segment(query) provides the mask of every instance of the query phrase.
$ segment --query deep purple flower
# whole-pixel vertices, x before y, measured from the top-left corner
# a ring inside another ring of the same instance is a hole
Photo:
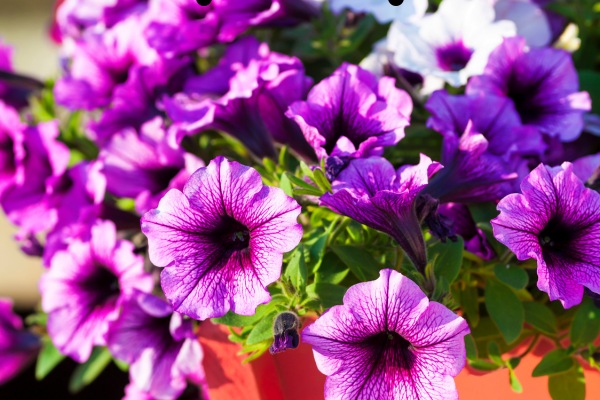
[[[67,250],[57,252],[52,259],[49,271],[42,276],[40,283],[43,310],[48,313],[48,332],[53,342],[60,351],[79,362],[87,361],[94,345],[106,345],[106,336],[112,323],[118,316],[122,301],[136,289],[148,292],[153,288],[154,284],[152,276],[144,272],[143,257],[134,254],[134,244],[123,240],[117,240],[115,227],[112,222],[104,221],[96,224],[92,229],[90,242],[75,240],[68,246]]]
[[[443,143],[441,162],[444,166],[443,170],[434,177],[423,192],[443,202],[451,202],[468,203],[498,200],[507,194],[515,191],[515,181],[518,176],[515,164],[505,157],[495,155],[487,151],[489,147],[489,142],[483,135],[475,131],[470,122],[462,136],[448,131],[445,135]]]
[[[304,75],[304,69],[299,59],[270,51],[266,43],[259,43],[254,37],[245,37],[228,47],[218,65],[202,75],[190,78],[185,85],[184,92],[165,102],[166,111],[175,123],[179,139],[186,134],[192,134],[208,129],[215,129],[223,131],[239,139],[251,152],[260,157],[275,157],[273,140],[290,146],[305,157],[314,158],[314,152],[304,138],[298,126],[284,115],[286,108],[293,102],[304,98],[313,80]]]
[[[439,206],[437,210],[442,217],[449,222],[449,224],[454,233],[461,236],[464,241],[464,246],[466,250],[480,257],[485,260],[492,260],[496,255],[492,247],[489,243],[485,234],[476,224],[468,208],[462,204],[454,203],[447,203]]]
[[[131,298],[124,302],[120,316],[112,326],[107,339],[109,349],[114,356],[130,364],[130,378],[136,388],[155,398],[166,399],[176,399],[185,389],[188,381],[201,385],[205,380],[202,362],[203,354],[201,346],[194,332],[193,321],[183,318],[179,313],[174,313],[171,306],[163,300],[150,294],[136,292]]]
[[[579,88],[578,76],[569,53],[563,50],[551,48],[539,48],[527,49],[524,38],[508,38],[491,53],[483,75],[472,77],[467,86],[467,94],[489,94],[508,97],[513,100],[523,123],[537,127],[541,132],[550,136],[558,136],[564,141],[574,141],[580,134],[583,128],[583,114],[591,108],[590,98],[587,92],[578,92]]]
[[[139,134],[132,129],[126,129],[113,136],[100,153],[100,157],[106,166],[104,170],[108,183],[108,191],[120,197],[136,198],[136,208],[138,212],[143,213],[158,206],[158,202],[169,189],[173,188],[182,189],[191,174],[204,165],[202,161],[193,155],[185,152],[181,147],[175,148],[170,146],[161,118],[156,118],[143,125]]]
[[[538,281],[537,285],[540,290],[547,292],[551,300],[560,300],[566,309],[581,303],[585,285],[591,292],[600,293],[600,254],[597,250],[600,246],[600,194],[585,187],[583,183],[573,172],[572,164],[564,163],[558,167],[547,167],[540,163],[522,183],[521,188],[522,194],[511,194],[500,201],[498,205],[500,215],[491,221],[495,237],[513,251],[519,260],[534,258],[537,262]]]
[[[386,399],[403,400],[432,399],[458,399],[453,377],[457,375],[464,366],[466,359],[464,336],[470,332],[466,321],[440,303],[430,301],[416,284],[398,272],[384,268],[377,280],[357,284],[349,288],[344,297],[342,305],[332,307],[312,324],[304,329],[302,335],[303,341],[312,345],[318,369],[327,376],[325,387],[325,399]]]
[[[38,337],[31,333],[23,329],[23,324],[21,318],[12,311],[12,300],[5,298],[0,298],[0,386],[14,377],[36,357],[40,345]]]
[[[412,101],[407,93],[395,87],[395,79],[386,76],[378,80],[373,74],[355,65],[344,63],[330,76],[311,89],[307,100],[293,103],[286,114],[299,125],[306,139],[315,150],[319,158],[331,156],[359,158],[382,154],[384,146],[393,146],[404,137],[404,129],[409,123],[410,114],[412,110]]]
[[[355,159],[341,172],[333,183],[333,194],[327,193],[321,197],[321,203],[335,211],[370,227],[386,233],[393,237],[407,254],[413,263],[421,270],[425,267],[427,261],[424,241],[420,226],[420,221],[416,211],[416,198],[427,185],[429,178],[441,168],[440,164],[432,161],[426,155],[421,155],[420,163],[415,166],[405,166],[395,171],[392,165],[384,158],[375,157],[364,159]]]
[[[300,327],[300,321],[298,317],[295,313],[288,311],[283,311],[275,317],[273,328],[274,337],[274,341],[269,350],[271,354],[279,353],[287,350],[288,349],[294,349],[298,347],[299,343],[299,337],[298,330]]]
[[[280,277],[283,253],[291,250],[301,241],[302,227],[295,221],[301,210],[299,204],[279,189],[263,185],[260,174],[251,168],[218,156],[206,167],[194,172],[182,191],[171,189],[160,202],[158,208],[150,211],[142,217],[142,230],[148,238],[150,261],[160,267],[165,267],[161,275],[161,284],[167,298],[178,312],[200,320],[222,316],[230,310],[240,315],[252,315],[259,304],[267,303],[271,297],[265,287]]]

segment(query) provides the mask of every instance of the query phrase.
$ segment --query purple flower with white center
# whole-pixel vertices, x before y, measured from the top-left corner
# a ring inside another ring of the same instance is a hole
[[[404,1],[401,7],[390,7],[390,0],[373,0],[369,1],[357,0],[330,0],[330,7],[333,12],[339,13],[346,9],[359,13],[371,13],[377,21],[384,24],[396,20],[406,21],[417,20],[425,15],[428,5],[428,0],[412,0]]]
[[[435,130],[445,136],[453,136],[464,133],[470,121],[473,130],[483,135],[489,144],[487,152],[499,156],[508,156],[512,154],[525,155],[541,155],[546,149],[539,131],[532,127],[523,125],[512,101],[505,97],[489,95],[474,95],[470,96],[458,95],[451,95],[444,91],[436,91],[431,96],[424,107],[432,114],[427,123],[428,127]]]
[[[515,163],[503,156],[499,156],[488,151],[489,143],[485,136],[475,131],[470,121],[463,134],[459,136],[455,133],[449,131],[444,135],[441,162],[445,167],[429,183],[423,192],[439,200],[443,203],[450,202],[468,203],[498,200],[508,194],[516,191],[515,185],[516,179],[519,175],[516,171]],[[525,163],[521,162],[521,167],[525,167]]]
[[[193,134],[206,129],[215,129],[223,131],[237,138],[253,153],[259,157],[276,157],[273,140],[288,145],[300,154],[308,158],[314,158],[314,152],[304,138],[300,129],[294,122],[286,118],[284,114],[289,105],[295,101],[304,99],[313,80],[305,75],[303,66],[299,59],[270,51],[266,43],[259,43],[254,37],[245,37],[228,47],[219,64],[202,75],[191,77],[186,83],[183,92],[165,101],[165,107],[168,114],[174,122],[178,140],[184,135]]]
[[[457,87],[465,84],[470,76],[482,73],[490,53],[501,42],[503,37],[514,36],[516,29],[512,21],[496,21],[492,0],[444,0],[436,12],[410,24],[398,20],[392,24],[388,33],[388,48],[394,52],[394,60],[397,66],[427,76],[433,76],[442,79],[451,85]]]
[[[48,332],[53,342],[62,353],[71,357],[78,362],[87,361],[95,345],[106,345],[106,337],[111,325],[118,316],[122,302],[136,289],[147,292],[153,290],[154,284],[152,276],[144,271],[143,257],[135,254],[133,243],[117,239],[115,225],[109,221],[102,221],[92,226],[90,242],[74,240],[65,251],[58,251],[52,258],[50,268],[40,279],[40,291],[42,295],[42,308],[48,315]]]
[[[184,184],[197,169],[205,166],[201,160],[179,147],[175,149],[169,145],[162,118],[156,118],[143,125],[139,134],[132,129],[126,129],[117,134],[105,145],[100,153],[99,157],[105,164],[104,172],[108,182],[108,191],[117,196],[135,198],[137,211],[143,213],[158,206],[159,201],[168,190],[172,188],[183,189]]]
[[[415,166],[405,166],[395,171],[392,165],[386,159],[378,157],[352,160],[332,184],[334,194],[326,193],[321,197],[321,204],[326,206],[338,213],[349,217],[363,224],[388,234],[395,239],[418,269],[422,271],[427,263],[425,245],[420,225],[420,221],[416,211],[416,198],[427,185],[429,178],[441,168],[440,164],[432,161],[426,155],[421,155],[420,163]]]
[[[495,0],[494,8],[497,20],[509,20],[515,23],[518,35],[524,37],[530,46],[539,47],[549,45],[552,38],[552,32],[549,20],[546,14],[539,4],[534,0]]]
[[[459,399],[453,379],[464,367],[466,360],[464,337],[470,332],[466,321],[441,304],[429,300],[423,291],[412,281],[398,272],[388,269],[382,269],[377,280],[357,284],[349,288],[344,297],[342,305],[332,307],[312,324],[305,328],[302,333],[303,341],[312,345],[317,368],[327,376],[325,391],[325,400],[344,399],[370,400],[375,399],[413,400],[420,399]]]
[[[461,236],[464,241],[464,246],[466,250],[476,255],[485,260],[491,260],[496,256],[495,251],[489,243],[485,234],[476,224],[468,208],[464,205],[456,203],[447,203],[440,205],[437,211],[445,220],[449,221],[449,224],[454,233]]]
[[[579,136],[583,128],[583,114],[591,109],[591,101],[587,92],[579,92],[578,76],[569,53],[563,50],[551,48],[538,48],[528,49],[523,38],[506,38],[501,45],[493,51],[483,74],[472,78],[467,86],[467,94],[477,94],[506,96],[512,99],[523,123],[537,127],[543,133],[550,136],[558,136],[563,141],[573,141]]]
[[[142,230],[148,238],[150,262],[160,267],[165,267],[161,275],[161,284],[164,292],[175,311],[199,320],[222,316],[230,310],[241,315],[252,315],[258,305],[267,303],[271,297],[265,287],[279,278],[281,271],[282,255],[296,247],[302,236],[302,226],[295,221],[301,210],[299,204],[280,189],[263,185],[260,174],[251,168],[218,156],[206,167],[194,172],[182,191],[171,189],[160,202],[158,208],[147,212],[142,218]]]
[[[219,25],[219,19],[213,11],[213,5],[199,6],[196,0],[158,0],[150,3],[149,12],[151,21],[145,31],[145,35],[150,45],[160,53],[170,57],[191,53],[211,45],[216,41]]]
[[[176,399],[186,388],[188,381],[201,385],[206,381],[202,364],[203,351],[194,331],[193,320],[185,319],[178,313],[174,313],[172,307],[162,299],[150,294],[137,292],[123,304],[120,316],[112,325],[107,339],[109,351],[117,358],[130,364],[130,375],[132,383],[138,390],[154,398],[165,399]]]
[[[21,318],[12,311],[13,305],[11,300],[6,298],[0,298],[0,361],[0,385],[4,384],[15,376],[31,362],[34,360],[39,350],[40,345],[38,337],[28,331],[24,330]]]
[[[373,74],[355,65],[343,63],[333,74],[316,85],[310,92],[307,100],[293,103],[285,114],[299,125],[308,143],[314,148],[318,158],[330,156],[350,158],[368,157],[374,155],[382,155],[384,146],[394,146],[404,137],[404,128],[408,125],[412,107],[412,101],[407,93],[395,87],[395,79],[386,76],[378,80]]]
[[[501,200],[498,205],[500,215],[491,221],[495,237],[512,251],[520,261],[533,258],[537,261],[538,289],[548,293],[550,300],[559,300],[566,309],[581,303],[585,287],[595,293],[600,293],[600,254],[597,250],[600,246],[600,193],[594,191],[585,187],[582,181],[574,174],[572,164],[563,162],[562,166],[550,167],[540,164],[521,184],[521,193],[511,194]]]

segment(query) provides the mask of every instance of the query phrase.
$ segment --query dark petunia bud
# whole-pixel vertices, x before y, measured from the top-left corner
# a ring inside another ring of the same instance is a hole
[[[297,348],[299,344],[299,339],[298,330],[300,327],[300,322],[297,315],[292,312],[286,311],[281,313],[275,318],[273,327],[274,341],[269,350],[271,354],[279,353],[291,348]]]

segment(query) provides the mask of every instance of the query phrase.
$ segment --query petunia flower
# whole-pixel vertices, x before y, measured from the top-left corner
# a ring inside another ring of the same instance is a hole
[[[405,166],[395,171],[392,165],[384,158],[375,157],[354,160],[341,172],[333,183],[333,194],[325,193],[321,198],[321,204],[326,206],[338,213],[349,217],[372,228],[386,233],[393,237],[417,267],[422,271],[427,263],[425,245],[416,208],[416,198],[427,185],[429,178],[441,168],[440,164],[432,161],[426,155],[421,155],[420,163],[415,166]]]
[[[11,300],[6,298],[0,298],[0,385],[4,384],[14,377],[30,363],[35,359],[40,347],[40,342],[37,336],[23,329],[23,323],[20,317],[12,311],[13,304]]]
[[[151,291],[154,285],[152,276],[144,272],[143,257],[135,254],[133,244],[123,240],[117,240],[115,227],[112,222],[102,221],[92,227],[90,242],[75,240],[63,251],[59,251],[52,257],[50,268],[40,279],[40,291],[42,295],[42,308],[48,315],[48,332],[53,342],[61,352],[82,363],[88,359],[94,345],[106,345],[106,336],[112,323],[118,316],[122,302],[136,289],[147,292]]]
[[[435,13],[427,15],[418,21],[411,23],[396,21],[391,25],[387,38],[389,50],[394,51],[394,60],[397,66],[419,73],[424,76],[435,76],[456,87],[464,85],[471,76],[482,73],[490,53],[501,42],[503,37],[514,36],[516,29],[512,21],[496,21],[492,0],[444,0]]]
[[[440,205],[437,211],[448,223],[455,234],[459,235],[463,238],[465,250],[469,251],[485,260],[491,260],[496,256],[495,251],[488,241],[485,234],[476,224],[469,210],[465,205],[457,203],[445,203]]]
[[[388,0],[372,0],[368,1],[358,0],[330,0],[330,6],[331,10],[336,13],[341,13],[344,9],[348,9],[358,13],[371,13],[378,22],[385,24],[394,20],[405,21],[417,20],[425,15],[428,5],[427,0],[412,0],[404,1],[401,6],[393,7]]]
[[[150,262],[160,267],[165,267],[161,275],[162,288],[175,311],[199,320],[222,316],[230,310],[240,315],[252,315],[259,304],[267,303],[271,297],[265,287],[280,277],[283,253],[290,251],[300,242],[303,228],[295,221],[300,212],[300,207],[296,201],[284,194],[282,190],[264,185],[258,172],[249,167],[217,157],[206,168],[201,168],[190,177],[182,192],[176,189],[169,190],[160,202],[158,208],[147,212],[142,218],[142,230],[148,238]]]
[[[382,155],[384,146],[393,146],[404,137],[404,128],[408,125],[412,108],[412,101],[406,92],[395,87],[395,79],[386,76],[378,80],[373,74],[355,65],[344,63],[329,77],[320,82],[309,92],[307,100],[292,103],[285,114],[299,125],[307,141],[314,149],[318,158],[330,156],[350,158],[367,157],[373,155]]]
[[[540,47],[548,45],[552,39],[552,31],[549,19],[547,15],[539,3],[534,0],[495,0],[494,8],[497,20],[509,20],[515,23],[518,35],[525,38],[529,46]]]
[[[495,237],[512,251],[520,261],[532,258],[537,261],[538,289],[548,293],[550,300],[559,300],[566,309],[581,303],[585,287],[595,293],[600,293],[600,254],[597,250],[600,246],[600,193],[594,191],[585,187],[582,181],[574,174],[572,164],[566,162],[557,167],[548,167],[540,163],[521,184],[522,194],[510,194],[498,203],[499,216],[491,221]]]
[[[153,295],[135,291],[133,296],[123,303],[121,314],[111,327],[107,340],[109,349],[115,357],[130,364],[130,375],[132,384],[151,398],[164,399],[176,399],[186,388],[188,381],[200,385],[205,384],[205,377],[202,365],[203,351],[195,334],[192,320],[184,319],[179,313],[174,313],[171,306],[163,300]]]
[[[579,92],[578,76],[570,54],[563,50],[550,48],[536,48],[528,49],[523,38],[507,38],[491,55],[483,75],[473,77],[469,82],[466,90],[467,94],[477,94],[506,96],[513,100],[523,123],[537,127],[543,133],[550,136],[558,136],[563,141],[574,141],[580,134],[584,125],[583,114],[591,109],[591,102],[588,92]]]
[[[357,284],[349,288],[344,297],[342,305],[333,307],[301,332],[303,341],[312,345],[317,368],[327,376],[325,391],[325,400],[344,399],[370,400],[377,399],[433,399],[438,400],[459,399],[453,379],[465,365],[466,358],[464,336],[470,332],[466,321],[441,304],[430,300],[414,282],[396,271],[384,269],[377,280]]]

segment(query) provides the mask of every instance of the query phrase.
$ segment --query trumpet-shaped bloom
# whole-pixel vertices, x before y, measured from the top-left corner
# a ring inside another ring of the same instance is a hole
[[[440,164],[432,161],[427,156],[421,155],[420,163],[415,166],[405,166],[396,171],[390,163],[383,158],[376,157],[354,160],[341,172],[333,183],[333,194],[327,193],[321,197],[321,203],[335,211],[370,227],[386,233],[393,237],[419,269],[423,269],[427,262],[424,241],[420,226],[420,221],[416,211],[416,198],[426,186],[430,177],[441,168]]]
[[[201,385],[204,381],[204,371],[202,365],[203,351],[195,334],[192,321],[174,313],[171,306],[162,299],[146,293],[136,292],[131,298],[124,302],[120,316],[112,326],[107,340],[109,349],[114,356],[130,364],[130,375],[133,386],[150,398],[165,399],[176,399],[186,388],[188,381]]]
[[[383,154],[383,146],[393,146],[404,137],[404,129],[409,123],[410,114],[412,110],[412,101],[407,93],[395,87],[395,79],[386,76],[378,80],[373,74],[357,66],[344,63],[330,76],[315,86],[310,92],[307,101],[294,102],[285,114],[299,125],[307,141],[314,148],[318,158],[330,156],[357,158]]]
[[[447,221],[454,233],[461,236],[464,241],[464,246],[466,250],[480,257],[485,260],[491,260],[496,256],[495,251],[489,243],[485,234],[476,224],[468,208],[464,205],[456,203],[446,203],[439,206],[438,213]]]
[[[49,271],[41,278],[40,285],[43,310],[48,313],[48,332],[53,342],[61,352],[79,362],[87,361],[94,345],[106,345],[106,336],[111,325],[118,316],[123,299],[131,295],[134,288],[147,292],[151,291],[154,285],[152,276],[144,272],[143,257],[135,254],[133,244],[123,240],[117,240],[115,227],[112,222],[104,221],[92,226],[90,242],[75,240],[63,251],[58,251],[52,259]]]
[[[377,280],[357,284],[349,288],[344,297],[342,305],[333,307],[301,332],[303,341],[312,345],[316,363],[319,370],[327,376],[325,387],[325,400],[354,399],[360,400],[385,399],[402,400],[433,399],[437,400],[458,399],[453,377],[457,375],[464,366],[466,360],[464,336],[470,332],[466,321],[441,304],[430,300],[414,282],[396,271],[384,269]]]
[[[523,38],[506,38],[503,43],[492,52],[483,74],[472,78],[467,86],[467,94],[489,94],[508,97],[512,99],[523,123],[537,127],[541,132],[550,136],[558,136],[563,141],[574,141],[580,134],[584,125],[583,114],[591,109],[591,101],[587,92],[579,92],[578,76],[570,54],[563,50],[551,48],[536,48],[528,49]]]
[[[31,333],[23,329],[23,324],[21,318],[12,311],[12,300],[0,297],[0,385],[4,384],[15,376],[35,358],[39,349],[40,345],[38,337]]]
[[[581,303],[585,287],[595,293],[600,293],[600,254],[597,250],[600,246],[600,193],[594,191],[585,187],[582,181],[574,174],[572,164],[564,162],[560,167],[547,167],[540,163],[522,183],[521,188],[522,194],[511,194],[500,201],[498,205],[500,215],[491,221],[496,238],[514,252],[518,259],[523,260],[533,258],[537,261],[538,288],[548,293],[551,300],[560,300],[565,309]]]
[[[388,48],[394,52],[394,60],[397,66],[419,73],[424,76],[434,76],[440,78],[454,86],[464,85],[469,77],[483,72],[489,55],[495,47],[501,43],[503,37],[514,36],[516,29],[513,22],[504,20],[494,22],[495,14],[492,0],[444,0],[436,12],[410,24],[399,21],[393,23],[388,34]]]
[[[240,315],[252,315],[259,304],[267,303],[271,298],[265,287],[280,277],[283,253],[290,251],[300,242],[303,228],[295,221],[301,210],[297,202],[279,189],[263,185],[260,174],[251,168],[218,156],[206,168],[201,168],[190,177],[182,192],[176,189],[170,190],[160,202],[158,208],[147,212],[142,219],[142,230],[148,238],[150,261],[160,267],[165,267],[161,275],[161,283],[165,294],[175,311],[199,320],[222,316],[230,310]]]

